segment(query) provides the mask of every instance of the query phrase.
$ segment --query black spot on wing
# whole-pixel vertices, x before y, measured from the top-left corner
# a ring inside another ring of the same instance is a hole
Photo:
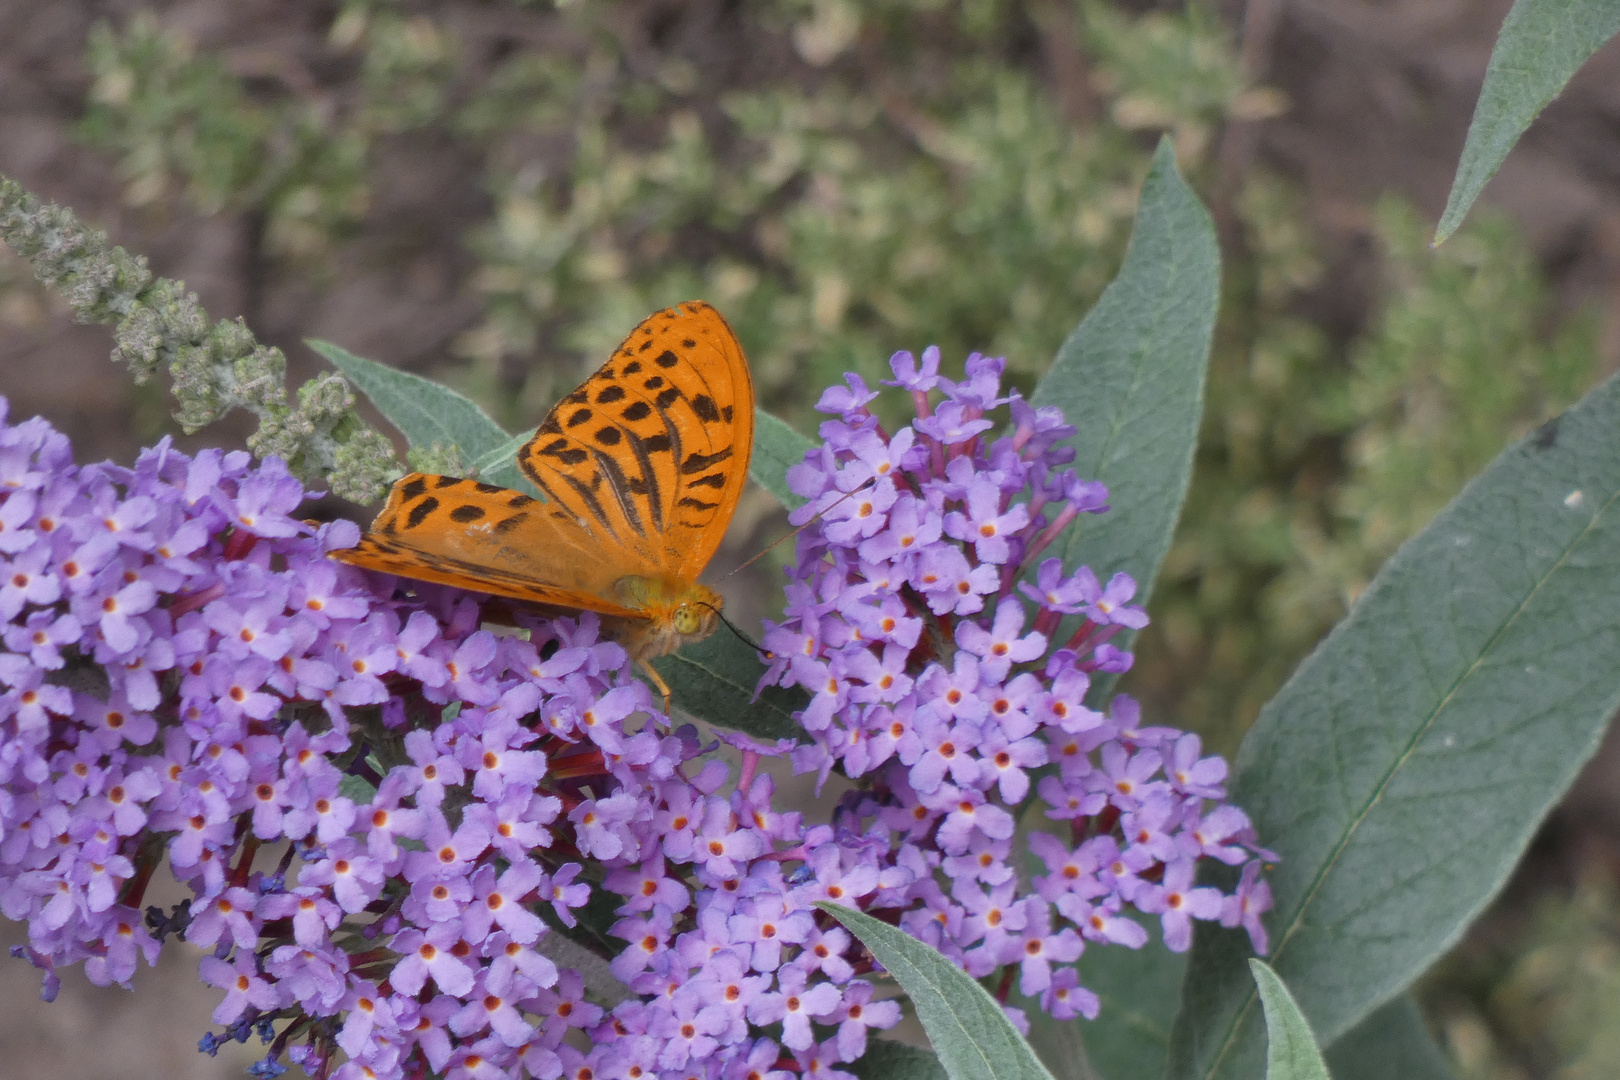
[[[679,363],[679,359],[676,354],[669,350],[665,350],[654,359],[654,363],[661,367],[666,369],[674,367]]]
[[[730,405],[725,405],[721,411],[721,415],[724,422],[728,424],[732,422],[734,414],[734,408]]]
[[[671,440],[667,434],[658,434],[641,441],[648,453],[669,453],[671,449]]]
[[[707,455],[695,452],[688,456],[682,463],[680,470],[682,475],[689,476],[704,472],[713,465],[728,459],[732,456],[732,450],[729,446],[715,453]]]
[[[506,505],[511,508],[516,509],[523,508],[538,501],[527,494],[517,493],[507,501]]]
[[[566,427],[573,428],[590,421],[593,415],[592,411],[588,408],[580,408],[571,414],[566,422]]]
[[[565,465],[576,465],[585,461],[589,456],[588,452],[581,448],[568,446],[568,441],[559,437],[538,450],[540,456],[555,458]]]
[[[464,524],[476,521],[484,517],[486,512],[483,508],[475,505],[460,505],[451,510],[449,515],[453,521]]]
[[[693,339],[688,338],[682,340],[682,346],[687,349],[691,349],[695,347],[696,343]]]
[[[655,397],[654,401],[657,408],[661,410],[667,410],[674,402],[680,398],[680,391],[673,386],[662,391]]]
[[[614,446],[622,442],[622,436],[620,431],[616,426],[608,425],[597,430],[594,434],[595,441],[604,446]]]
[[[618,386],[609,386],[600,391],[596,397],[596,403],[603,405],[612,403],[621,400],[626,396],[623,388]]]
[[[640,362],[634,360],[624,366],[622,374],[627,375],[632,375],[638,373],[643,370]]]
[[[677,506],[705,511],[714,509],[720,504],[716,503],[706,502],[689,496],[679,499]]]
[[[413,529],[417,527],[440,506],[439,502],[436,497],[428,496],[411,508],[406,519],[406,529]]]
[[[727,473],[721,471],[689,481],[685,486],[689,488],[710,487],[718,489],[723,488]]]
[[[434,484],[435,488],[443,488],[457,485],[461,483],[461,479],[457,477],[442,475],[434,478],[435,482]]]
[[[655,375],[650,377],[643,382],[644,389],[651,390],[657,390],[664,386],[665,381],[662,376]]]
[[[642,420],[651,414],[652,408],[644,401],[636,401],[630,405],[620,414],[622,419],[632,422]]]
[[[690,403],[701,421],[711,423],[719,420],[720,414],[713,399],[704,393],[693,398]]]
[[[410,501],[425,493],[426,489],[426,481],[424,477],[419,476],[400,486],[400,497],[405,501]]]
[[[498,534],[504,534],[520,526],[528,517],[528,513],[516,513],[494,524],[493,531]]]
[[[475,482],[474,487],[479,491],[485,494],[495,494],[504,492],[508,490],[499,486],[482,482]]]

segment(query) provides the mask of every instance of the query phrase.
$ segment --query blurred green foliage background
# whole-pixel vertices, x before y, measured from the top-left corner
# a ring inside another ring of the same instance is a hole
[[[718,304],[746,346],[766,408],[813,432],[813,392],[850,370],[881,379],[890,352],[939,344],[955,369],[973,349],[1007,357],[1016,381],[1027,390],[1116,270],[1155,139],[1168,131],[1184,171],[1212,207],[1223,239],[1224,295],[1193,489],[1125,689],[1145,699],[1157,721],[1191,727],[1228,754],[1253,716],[1388,557],[1504,446],[1568,405],[1600,376],[1594,319],[1561,314],[1526,243],[1509,219],[1482,214],[1438,252],[1427,247],[1432,224],[1393,197],[1375,210],[1376,315],[1350,332],[1314,315],[1313,298],[1333,289],[1302,192],[1257,164],[1234,169],[1222,151],[1231,132],[1288,107],[1279,93],[1247,78],[1229,27],[1202,4],[1145,11],[1067,0],[774,0],[725,8],[727,63],[713,63],[710,40],[653,41],[608,0],[558,3],[540,28],[519,47],[471,48],[473,5],[346,0],[329,20],[323,93],[279,69],[247,75],[148,14],[96,26],[86,46],[92,85],[78,135],[112,162],[134,207],[181,202],[197,214],[247,214],[267,260],[319,283],[357,237],[384,168],[400,168],[402,146],[456,159],[481,211],[459,238],[477,310],[431,374],[478,399],[512,431],[532,423],[651,309],[698,296]],[[1540,950],[1497,962],[1464,953],[1430,991],[1467,1077],[1584,1076],[1620,1004],[1612,884],[1591,885],[1521,926]],[[1603,939],[1604,962],[1562,982],[1535,958]],[[1510,996],[1579,1001],[1531,1033]]]
[[[329,46],[348,59],[354,85],[339,107],[252,87],[149,16],[95,28],[88,46],[94,82],[81,136],[114,155],[133,204],[179,195],[205,214],[230,208],[258,214],[268,254],[319,276],[366,210],[377,140],[402,133],[464,144],[492,211],[465,235],[482,312],[435,375],[480,400],[513,431],[533,422],[650,310],[697,295],[719,304],[746,346],[766,407],[813,431],[812,392],[850,370],[881,379],[890,352],[938,344],[955,367],[973,349],[1003,356],[1026,390],[1117,268],[1156,133],[1170,132],[1183,169],[1211,198],[1226,235],[1225,295],[1196,483],[1128,689],[1229,751],[1248,721],[1400,542],[1418,529],[1504,445],[1573,401],[1597,376],[1591,320],[1556,324],[1534,260],[1508,220],[1485,216],[1437,253],[1427,250],[1428,223],[1398,200],[1379,207],[1374,232],[1382,260],[1382,312],[1363,333],[1345,341],[1299,312],[1325,279],[1299,193],[1259,168],[1220,186],[1215,151],[1222,126],[1284,108],[1275,91],[1246,84],[1227,27],[1201,5],[1134,16],[1101,2],[1033,7],[996,0],[773,1],[740,8],[739,39],[767,41],[793,62],[722,83],[681,51],[627,48],[611,2],[563,4],[546,39],[498,58],[464,56],[454,21],[383,0],[350,0],[330,23]],[[1082,101],[1054,101],[1030,62],[1040,47],[1072,49],[1089,74]]]

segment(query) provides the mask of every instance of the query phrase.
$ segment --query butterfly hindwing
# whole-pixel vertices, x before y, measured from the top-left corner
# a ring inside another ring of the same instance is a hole
[[[594,375],[551,410],[517,458],[520,466],[555,506],[566,510],[626,573],[670,575],[695,581],[718,547],[746,482],[751,447],[754,405],[751,378],[740,347],[723,318],[707,303],[690,302],[658,312],[642,322]]]
[[[639,614],[615,601],[614,584],[621,572],[602,558],[597,539],[581,529],[571,516],[522,493],[461,478],[412,473],[396,483],[382,512],[356,548],[333,552],[331,557],[365,568],[538,603],[633,617]]]

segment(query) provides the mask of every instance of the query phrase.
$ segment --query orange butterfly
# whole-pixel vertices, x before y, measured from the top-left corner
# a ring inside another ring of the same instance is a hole
[[[710,304],[695,301],[655,313],[640,324],[597,372],[551,409],[516,461],[548,501],[470,479],[413,473],[396,482],[384,508],[356,547],[331,553],[332,558],[366,568],[558,608],[594,610],[662,692],[667,715],[671,690],[648,662],[714,632],[723,597],[697,581],[726,532],[747,478],[753,439],[754,405],[751,376],[743,352],[726,322]]]

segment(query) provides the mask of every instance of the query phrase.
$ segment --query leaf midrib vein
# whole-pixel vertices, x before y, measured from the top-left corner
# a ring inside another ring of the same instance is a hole
[[[1567,562],[1572,552],[1589,536],[1620,497],[1619,489],[1606,498],[1603,506],[1563,548],[1556,562],[1543,574],[1493,635],[1488,643],[1455,680],[1374,788],[1310,884],[1271,957],[1272,961],[1278,960],[1304,922],[1304,915],[1356,833],[1415,750],[1463,685],[1483,663],[1544,587]],[[1212,1079],[1235,1044],[1237,1034],[1257,999],[1257,991],[1251,988],[1222,1036],[1219,1049],[1203,1075]]]

